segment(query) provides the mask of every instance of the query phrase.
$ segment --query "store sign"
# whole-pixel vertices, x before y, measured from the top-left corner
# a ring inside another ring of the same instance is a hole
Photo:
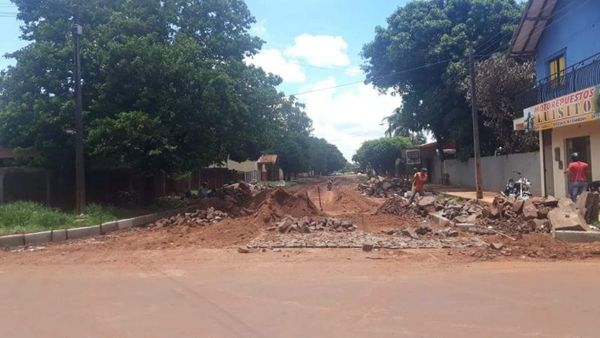
[[[414,150],[406,150],[406,163],[409,165],[416,165],[421,163],[420,152],[420,150],[416,149],[412,149]]]
[[[538,131],[587,122],[595,120],[600,120],[600,110],[599,106],[600,102],[600,86],[598,87],[592,87],[567,95],[542,103],[524,110],[524,129]]]

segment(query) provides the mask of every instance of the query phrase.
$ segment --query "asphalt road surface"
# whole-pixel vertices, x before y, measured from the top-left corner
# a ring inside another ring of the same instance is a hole
[[[364,253],[358,250],[309,250],[240,254],[231,249],[200,250],[186,249],[181,251],[107,252],[101,258],[58,256],[47,257],[38,253],[22,253],[9,256],[0,266],[0,337],[404,337],[599,337],[600,301],[600,261],[554,262],[519,261],[487,262],[452,261],[444,258],[446,254],[427,251],[386,253]]]

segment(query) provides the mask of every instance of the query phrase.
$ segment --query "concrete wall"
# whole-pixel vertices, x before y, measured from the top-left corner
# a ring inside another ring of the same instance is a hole
[[[532,182],[532,193],[535,195],[541,195],[540,160],[540,152],[533,152],[531,153],[515,154],[500,156],[482,157],[481,164],[483,189],[487,191],[502,191],[509,177],[517,178],[518,176],[512,171],[519,171]],[[474,164],[474,160],[470,159],[466,162],[455,160],[448,160],[444,161],[445,171],[449,176],[451,185],[472,187],[475,185]]]
[[[549,68],[548,63],[552,58],[564,53],[567,67],[577,63],[595,54],[600,53],[600,5],[600,1],[596,0],[589,1],[577,0],[559,0],[555,9],[553,15],[561,18],[557,22],[551,21],[551,25],[545,30],[538,44],[536,57],[537,65],[537,79],[540,80],[549,76]]]
[[[554,150],[551,155],[553,161],[554,184],[554,188],[556,196],[565,198],[567,189],[566,175],[564,173],[569,162],[569,154],[566,153],[566,139],[585,136],[590,136],[591,158],[590,164],[592,169],[592,181],[600,180],[600,121],[594,121],[581,124],[552,129],[552,149],[559,148],[562,162],[563,160],[563,169],[559,169],[559,163],[558,159],[554,158]]]
[[[226,167],[229,169],[234,170],[241,172],[251,172],[258,171],[258,166],[257,161],[251,161],[237,162],[230,159],[228,159],[226,163]]]

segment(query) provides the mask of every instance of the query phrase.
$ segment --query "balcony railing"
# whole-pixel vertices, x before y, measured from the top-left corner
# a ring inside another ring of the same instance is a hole
[[[566,69],[564,74],[553,78],[549,77],[538,81],[537,85],[529,91],[523,93],[517,97],[517,107],[519,114],[524,109],[531,106],[590,87],[600,85],[600,52]]]

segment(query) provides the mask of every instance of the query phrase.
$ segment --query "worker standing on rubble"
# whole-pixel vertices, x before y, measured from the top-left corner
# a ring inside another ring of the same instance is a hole
[[[574,203],[587,187],[588,179],[588,175],[590,172],[590,166],[585,162],[579,160],[579,154],[575,151],[571,156],[571,161],[569,164],[565,173],[567,173],[569,177],[569,193],[571,198]]]
[[[426,168],[422,168],[421,171],[416,172],[413,177],[413,181],[412,192],[409,202],[409,204],[412,204],[415,198],[417,193],[418,193],[420,197],[424,195],[424,185],[428,178],[428,169]]]

